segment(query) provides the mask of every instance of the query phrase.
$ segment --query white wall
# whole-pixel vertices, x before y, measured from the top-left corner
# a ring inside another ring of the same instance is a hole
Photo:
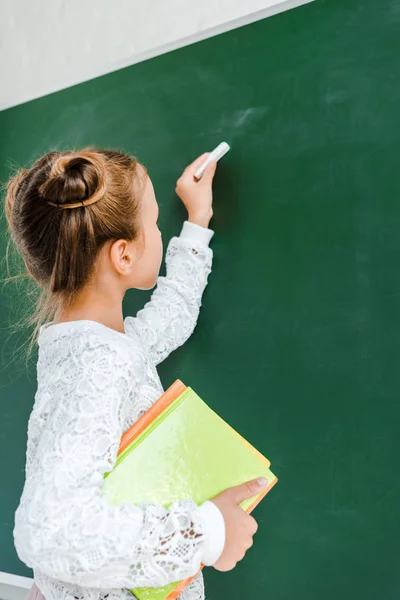
[[[0,0],[0,110],[45,95],[167,51],[238,26],[308,2],[313,0],[209,0],[96,0]]]

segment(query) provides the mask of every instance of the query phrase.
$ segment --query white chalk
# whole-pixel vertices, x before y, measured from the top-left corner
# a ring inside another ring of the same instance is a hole
[[[211,152],[203,164],[199,168],[195,173],[194,177],[199,180],[202,176],[204,172],[207,167],[211,162],[215,162],[222,158],[230,149],[230,146],[226,142],[222,142]]]

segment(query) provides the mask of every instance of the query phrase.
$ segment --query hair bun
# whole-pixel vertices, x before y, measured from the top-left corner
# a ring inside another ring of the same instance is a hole
[[[106,187],[106,171],[103,156],[97,153],[91,152],[82,152],[78,154],[70,154],[59,157],[54,163],[52,167],[47,180],[40,188],[40,193],[45,200],[51,205],[60,208],[73,208],[90,205],[101,199],[104,195]]]

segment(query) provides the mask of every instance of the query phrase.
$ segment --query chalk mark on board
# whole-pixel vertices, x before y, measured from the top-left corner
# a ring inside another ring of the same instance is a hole
[[[229,114],[224,114],[217,123],[215,128],[213,128],[212,133],[224,134],[227,138],[231,139],[240,135],[247,126],[252,125],[269,112],[269,107],[254,106],[252,107],[248,107],[244,109],[239,109]]]

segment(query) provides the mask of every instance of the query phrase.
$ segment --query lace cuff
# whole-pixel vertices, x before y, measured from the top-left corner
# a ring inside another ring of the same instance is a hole
[[[200,514],[205,524],[205,543],[202,561],[205,566],[212,566],[217,562],[221,555],[225,546],[226,534],[225,522],[222,513],[213,502],[207,501],[199,507]]]
[[[183,226],[180,236],[180,239],[194,244],[195,245],[205,246],[208,247],[211,240],[215,233],[210,229],[205,228],[190,222],[186,221]]]

